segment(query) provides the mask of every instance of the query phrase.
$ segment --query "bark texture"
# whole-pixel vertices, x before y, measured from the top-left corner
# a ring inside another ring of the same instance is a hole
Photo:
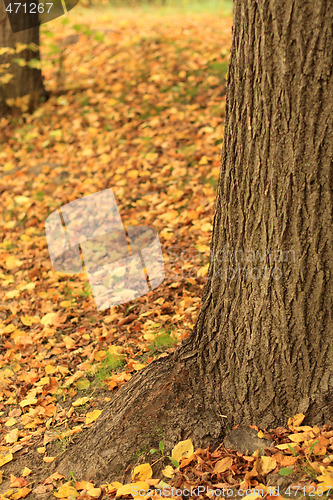
[[[214,401],[207,401],[203,390],[197,391],[199,382],[192,375],[194,357],[188,358],[189,364],[180,359],[175,355],[158,359],[139,372],[117,392],[113,400],[104,410],[95,425],[78,437],[74,445],[68,449],[60,460],[52,464],[52,469],[66,473],[71,469],[77,477],[83,477],[88,480],[93,478],[98,482],[129,478],[130,466],[134,467],[139,461],[138,454],[145,452],[140,461],[146,462],[151,456],[148,451],[152,448],[157,448],[162,439],[168,452],[180,441],[191,437],[194,443],[204,446],[219,444],[222,436],[223,421],[217,412]]]
[[[332,194],[332,122],[333,100],[332,57],[332,9],[329,1],[250,1],[237,0],[235,4],[232,49],[229,71],[224,145],[218,190],[211,251],[210,282],[205,290],[202,308],[193,337],[193,347],[198,350],[199,371],[210,377],[208,393],[222,402],[223,412],[233,421],[275,426],[284,423],[286,417],[298,412],[305,413],[309,422],[318,423],[333,417],[333,372],[332,277],[333,273]]]
[[[21,67],[16,63],[11,61],[14,58],[22,58],[27,61],[40,58],[39,49],[39,28],[38,17],[34,20],[35,14],[25,14],[22,7],[18,9],[18,13],[15,17],[15,29],[17,32],[13,33],[6,10],[5,4],[2,0],[0,3],[0,47],[9,47],[15,49],[17,43],[24,44],[34,43],[38,50],[34,51],[27,49],[21,52],[12,54],[4,54],[0,55],[0,67],[2,66],[4,70],[0,74],[7,73],[15,75],[7,84],[0,84],[0,118],[9,114],[21,112],[18,107],[6,105],[6,100],[23,96],[29,94],[28,112],[33,112],[38,106],[41,100],[46,98],[46,92],[44,88],[41,70],[25,66]],[[32,25],[38,23],[36,26],[30,27]]]
[[[332,95],[332,10],[327,0],[235,0],[234,25],[228,82],[225,133],[211,248],[211,262],[198,321],[191,335],[173,355],[154,361],[120,389],[95,425],[81,436],[53,468],[62,471],[73,470],[80,478],[84,469],[86,478],[102,480],[121,479],[127,466],[135,463],[135,451],[156,446],[163,432],[167,452],[179,440],[191,437],[195,446],[213,445],[223,438],[226,428],[236,424],[255,424],[262,429],[286,424],[288,418],[299,412],[305,413],[307,423],[327,424],[333,415],[332,270]]]

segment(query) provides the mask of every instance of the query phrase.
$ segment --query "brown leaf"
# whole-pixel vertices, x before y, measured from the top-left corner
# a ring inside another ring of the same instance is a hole
[[[120,320],[119,319],[118,326],[122,326],[128,324],[132,322],[136,319],[137,319],[137,315],[135,314],[131,314],[127,316],[126,316]]]
[[[222,459],[215,463],[214,469],[213,469],[215,473],[222,473],[231,468],[233,461],[231,457],[226,457]]]

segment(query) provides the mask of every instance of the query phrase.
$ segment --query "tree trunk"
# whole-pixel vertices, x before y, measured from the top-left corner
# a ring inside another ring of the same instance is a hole
[[[304,412],[308,425],[328,423],[333,414],[332,274],[332,113],[332,10],[326,0],[274,0],[266,1],[236,0],[234,7],[234,25],[228,81],[225,133],[211,248],[211,262],[199,317],[192,333],[175,354],[152,362],[120,389],[95,425],[81,436],[54,467],[60,471],[71,470],[79,476],[85,470],[85,478],[101,480],[120,479],[127,465],[135,463],[135,451],[156,447],[162,433],[167,451],[180,440],[191,437],[195,446],[214,445],[223,438],[227,427],[237,424],[255,424],[262,429],[286,424],[287,418],[299,412]]]
[[[28,110],[30,112],[37,108],[41,100],[46,98],[46,93],[44,88],[41,70],[27,66],[20,66],[12,60],[15,58],[21,58],[28,62],[32,59],[40,60],[39,45],[39,25],[38,14],[25,14],[22,6],[18,10],[18,14],[11,14],[11,23],[9,19],[10,14],[5,10],[10,1],[6,0],[6,6],[2,0],[0,3],[0,47],[8,47],[16,50],[16,44],[27,44],[31,43],[35,44],[36,51],[27,49],[17,53],[5,53],[0,56],[0,78],[5,72],[15,75],[7,84],[0,84],[0,118],[14,112],[17,113],[21,110],[15,106],[8,106],[5,100],[29,95]],[[17,9],[17,4],[13,9]]]
[[[233,40],[229,73],[224,145],[213,232],[211,268],[201,311],[192,340],[194,349],[198,350],[200,373],[211,380],[206,393],[222,403],[223,413],[234,422],[254,423],[264,427],[285,423],[286,416],[299,412],[305,413],[309,422],[318,423],[333,417],[333,372],[332,277],[333,273],[332,228],[332,124],[333,102],[332,57],[332,6],[325,0],[314,2],[310,0],[256,2],[239,0],[235,6]]]

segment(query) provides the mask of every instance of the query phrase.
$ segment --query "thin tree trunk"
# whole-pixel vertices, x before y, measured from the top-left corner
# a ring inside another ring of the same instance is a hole
[[[327,424],[333,413],[332,274],[332,106],[332,10],[327,1],[299,0],[236,0],[234,7],[234,26],[228,82],[225,134],[211,249],[212,256],[200,314],[193,332],[174,355],[154,361],[121,388],[93,427],[83,434],[53,467],[61,472],[72,470],[76,476],[102,481],[121,478],[126,467],[135,463],[137,450],[156,447],[162,433],[167,452],[180,440],[191,437],[195,446],[214,445],[224,437],[226,428],[238,424],[255,424],[262,429],[286,424],[287,418],[303,411],[309,424]]]
[[[17,107],[6,104],[6,99],[15,99],[29,94],[28,112],[31,112],[38,107],[41,99],[46,98],[46,93],[44,88],[41,70],[27,66],[20,67],[17,63],[13,62],[13,58],[20,58],[24,59],[28,62],[32,59],[40,60],[39,45],[39,27],[38,14],[25,14],[22,7],[15,16],[15,20],[12,18],[14,33],[7,14],[3,0],[0,3],[0,48],[5,47],[9,47],[15,49],[17,43],[24,44],[34,43],[37,51],[26,49],[18,53],[5,53],[0,56],[0,66],[10,64],[5,68],[4,66],[0,76],[7,72],[15,76],[6,84],[0,84],[0,117],[21,111]]]

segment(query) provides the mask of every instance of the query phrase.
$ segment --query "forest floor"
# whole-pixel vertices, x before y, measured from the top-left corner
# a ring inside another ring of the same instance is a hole
[[[223,136],[226,79],[231,38],[232,19],[216,12],[182,15],[107,9],[90,10],[77,7],[68,16],[42,26],[42,69],[49,98],[35,113],[0,120],[0,133],[5,145],[0,153],[0,186],[3,232],[0,244],[0,344],[0,499],[41,498],[77,499],[131,497],[131,486],[112,482],[101,485],[57,473],[49,474],[47,467],[71,446],[76,434],[93,425],[117,390],[156,356],[167,356],[189,335],[198,314],[209,261],[210,242]],[[288,427],[267,431],[253,427],[259,438],[268,438],[274,443],[261,452],[225,448],[222,443],[218,450],[194,450],[190,441],[182,442],[169,459],[165,454],[162,435],[150,464],[141,464],[133,474],[133,481],[142,491],[170,484],[182,489],[201,486],[220,489],[220,498],[231,498],[241,488],[247,492],[240,498],[327,498],[333,496],[333,426],[328,424],[321,429],[301,425],[303,417],[289,415]],[[112,187],[124,226],[146,225],[157,230],[163,251],[166,278],[159,287],[133,301],[98,312],[85,272],[74,275],[56,272],[51,265],[45,233],[45,221],[48,215],[71,201]],[[155,463],[162,461],[165,466],[162,475],[156,475]],[[201,498],[213,498],[207,489],[199,491]],[[24,110],[28,102],[23,98],[15,103]],[[179,489],[172,497],[189,497]],[[133,450],[139,459],[144,450]]]

